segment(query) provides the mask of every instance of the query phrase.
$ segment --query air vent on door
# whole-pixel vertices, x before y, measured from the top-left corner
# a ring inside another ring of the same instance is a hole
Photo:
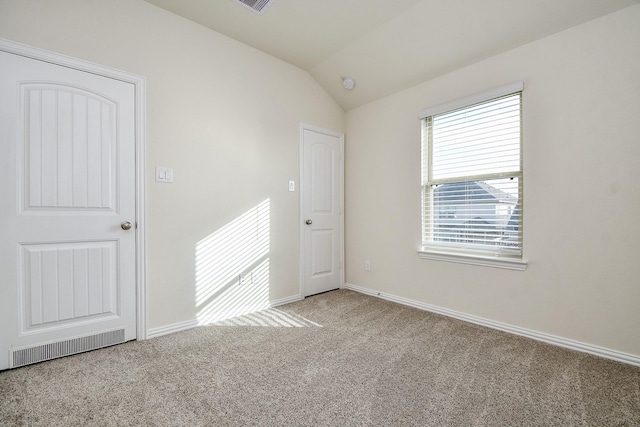
[[[233,0],[249,8],[258,14],[262,15],[268,7],[274,0]]]
[[[14,368],[74,354],[97,349],[125,342],[125,329],[120,329],[87,336],[50,343],[28,348],[13,350],[10,362],[10,368]]]

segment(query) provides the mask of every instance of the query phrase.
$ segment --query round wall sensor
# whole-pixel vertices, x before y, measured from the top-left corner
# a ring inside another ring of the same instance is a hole
[[[343,85],[345,89],[350,90],[354,88],[355,86],[355,81],[351,78],[348,77],[343,79]]]

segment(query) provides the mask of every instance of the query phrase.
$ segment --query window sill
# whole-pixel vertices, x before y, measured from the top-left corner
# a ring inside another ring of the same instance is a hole
[[[516,259],[502,258],[464,254],[458,254],[443,252],[419,250],[418,255],[423,259],[442,261],[459,263],[482,266],[499,268],[522,271],[526,270],[528,263],[525,261]]]

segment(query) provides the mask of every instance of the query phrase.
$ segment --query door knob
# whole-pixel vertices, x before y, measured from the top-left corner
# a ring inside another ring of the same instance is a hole
[[[308,225],[311,225],[312,224],[312,220],[308,219],[304,222]]]
[[[120,224],[120,225],[123,230],[129,230],[132,226],[131,222],[125,221]]]

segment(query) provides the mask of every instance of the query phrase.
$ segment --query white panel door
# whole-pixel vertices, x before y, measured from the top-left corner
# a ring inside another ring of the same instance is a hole
[[[136,338],[135,239],[135,141],[134,86],[129,83],[0,51],[0,217],[2,239],[0,246],[0,370],[15,365],[10,357],[18,350],[115,331],[123,334],[125,341]],[[133,225],[128,231],[126,221]]]
[[[343,280],[342,269],[343,245],[342,241],[343,167],[343,135],[302,125],[301,157],[302,161],[301,181],[302,249],[302,294],[307,296],[339,288]]]

